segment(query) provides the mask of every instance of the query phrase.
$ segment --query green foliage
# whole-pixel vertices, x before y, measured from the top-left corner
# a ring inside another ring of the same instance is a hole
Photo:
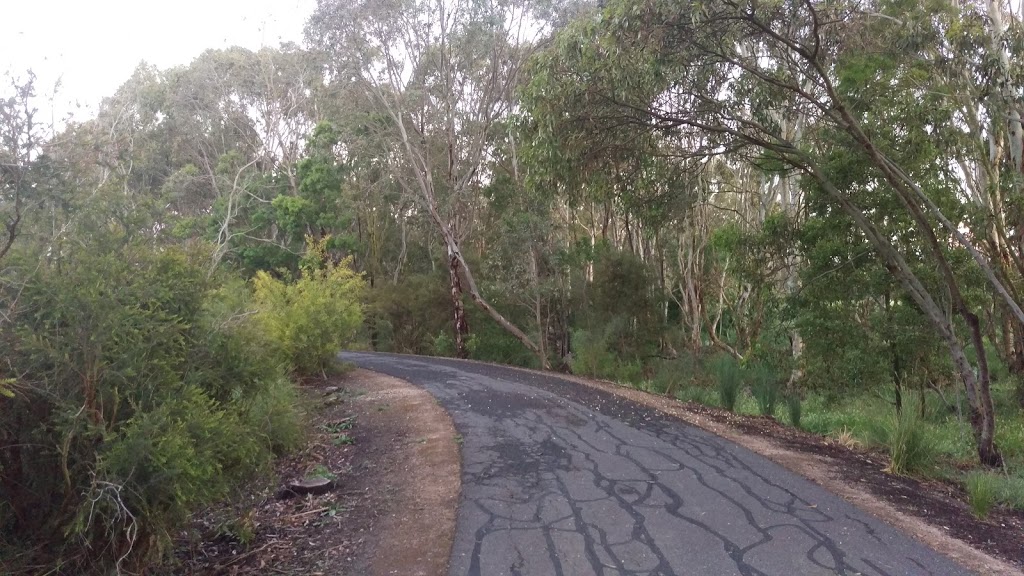
[[[967,475],[964,482],[968,497],[968,501],[975,516],[979,518],[986,518],[997,500],[999,484],[998,477],[991,473],[981,472],[974,472]]]
[[[763,364],[757,364],[746,367],[744,376],[757,403],[760,414],[773,417],[777,405],[782,396],[781,383],[779,376],[769,367]]]
[[[594,280],[589,286],[588,320],[593,330],[600,333],[608,350],[627,361],[637,357],[651,354],[663,329],[658,319],[654,300],[651,294],[652,282],[646,265],[632,254],[619,251],[602,251],[594,262]]]
[[[698,386],[691,386],[679,389],[674,395],[676,399],[682,402],[692,402],[712,406],[716,404],[717,396],[715,391],[709,388]]]
[[[675,396],[676,392],[691,385],[695,380],[700,367],[695,356],[688,352],[683,352],[677,358],[670,360],[664,360],[659,363],[652,382],[654,390],[658,393]]]
[[[118,438],[100,451],[96,477],[106,480],[93,483],[85,492],[85,499],[99,505],[80,508],[71,535],[88,537],[96,524],[113,527],[120,525],[127,531],[131,526],[123,517],[126,510],[146,522],[139,528],[143,535],[154,536],[162,543],[170,540],[170,529],[183,523],[191,512],[200,506],[226,497],[235,486],[245,483],[266,460],[266,448],[252,432],[253,428],[244,426],[237,414],[226,411],[197,387],[185,387],[172,398],[165,399],[149,411],[138,414],[125,424]],[[125,544],[131,544],[131,533],[125,531]],[[118,490],[128,482],[131,490]]]
[[[444,280],[439,276],[423,274],[406,275],[398,284],[380,283],[369,293],[367,309],[367,323],[371,341],[378,350],[404,353],[446,355],[437,345],[435,338],[442,333],[451,341],[451,299]],[[450,349],[455,350],[453,341]]]
[[[620,323],[614,323],[603,331],[593,332],[582,330],[575,330],[572,337],[573,347],[572,369],[574,373],[592,376],[618,382],[637,384],[643,379],[643,363],[638,359],[622,358],[612,350],[612,344],[616,339],[616,335],[620,333]]]
[[[259,272],[254,280],[254,302],[258,311],[257,320],[291,371],[300,375],[311,375],[325,372],[341,349],[352,344],[362,324],[363,316],[361,300],[364,289],[364,280],[351,269],[351,261],[344,261],[340,265],[326,264],[323,269],[307,268],[301,278],[290,284],[274,278],[265,272]]]
[[[739,362],[732,355],[720,354],[710,362],[711,373],[715,379],[721,407],[734,412],[742,387],[743,381],[741,368]]]
[[[908,407],[899,413],[873,422],[868,433],[872,442],[884,447],[889,453],[889,461],[888,472],[898,475],[926,473],[934,467],[938,451],[938,447],[927,426],[920,418],[916,411]]]
[[[220,285],[204,271],[205,256],[168,248],[158,251],[130,245],[117,252],[98,255],[85,252],[56,266],[39,266],[23,281],[18,311],[2,335],[9,346],[6,359],[15,374],[13,398],[0,400],[0,445],[37,447],[31,456],[16,449],[0,450],[0,500],[11,504],[0,508],[0,539],[23,550],[51,550],[45,545],[63,541],[57,551],[63,558],[41,557],[34,562],[61,562],[74,573],[97,574],[137,570],[166,551],[172,536],[193,511],[226,497],[266,469],[272,454],[295,447],[302,436],[294,389],[274,363],[267,361],[259,331],[244,310],[248,299],[242,283]]]
[[[316,479],[321,478],[329,480],[337,480],[337,475],[330,471],[328,467],[322,464],[316,464],[310,472],[306,475],[306,479]]]
[[[788,417],[792,426],[796,428],[801,428],[802,408],[802,400],[799,394],[795,393],[791,393],[786,396],[786,404]]]
[[[1017,475],[1007,474],[1003,474],[993,475],[996,486],[996,493],[998,501],[1003,505],[1016,510],[1024,510],[1024,478],[1018,469]]]

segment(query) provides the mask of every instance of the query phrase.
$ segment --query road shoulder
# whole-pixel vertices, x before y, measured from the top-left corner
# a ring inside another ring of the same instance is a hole
[[[428,392],[402,380],[366,370],[355,370],[345,383],[346,389],[367,392],[354,401],[356,405],[364,407],[367,433],[376,436],[372,480],[364,479],[390,494],[376,523],[369,532],[361,563],[369,575],[438,576],[446,574],[455,531],[455,523],[461,484],[461,471],[458,438],[450,417]]]
[[[461,486],[460,448],[451,418],[429,393],[403,380],[361,369],[323,381],[307,382],[301,389],[309,430],[303,449],[277,460],[272,474],[256,480],[232,502],[212,507],[195,517],[191,528],[177,540],[173,558],[153,574],[327,576],[443,576],[448,571]],[[313,478],[330,478],[330,489],[324,493],[297,495],[286,488],[292,483]]]

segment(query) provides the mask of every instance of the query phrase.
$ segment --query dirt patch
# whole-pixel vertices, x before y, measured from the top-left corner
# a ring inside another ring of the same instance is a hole
[[[173,565],[158,573],[208,575],[384,575],[439,576],[446,574],[453,539],[460,486],[459,452],[451,419],[427,392],[401,380],[358,369],[346,375],[302,387],[309,407],[310,432],[306,449],[276,462],[274,480],[257,482],[234,505],[213,508],[196,519],[190,532],[180,538]],[[282,488],[290,481],[322,475],[333,479],[336,488],[327,494],[285,498]]]
[[[359,370],[357,374],[361,387],[368,392],[360,401],[374,407],[376,430],[402,431],[395,438],[384,461],[386,481],[395,488],[394,499],[378,523],[377,537],[369,541],[364,559],[365,573],[374,575],[431,576],[446,574],[455,531],[456,513],[461,485],[460,463],[456,432],[450,418],[430,394],[403,381],[372,372]]]
[[[616,384],[572,376],[561,376],[568,380],[607,392],[657,410],[737,443],[807,478],[870,513],[916,538],[923,543],[972,570],[985,575],[1019,575],[1024,564],[1024,513],[1004,510],[995,511],[985,520],[976,519],[971,513],[961,488],[950,483],[895,476],[884,471],[888,460],[878,452],[846,446],[820,436],[782,425],[772,418],[740,415],[694,403],[684,403]]]

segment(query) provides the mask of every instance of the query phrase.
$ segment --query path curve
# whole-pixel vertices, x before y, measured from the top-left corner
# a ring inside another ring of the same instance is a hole
[[[718,575],[805,575],[954,576],[970,572],[818,486],[737,445],[623,398],[550,375],[455,360],[372,353],[343,353],[342,358],[361,367],[406,380],[428,390],[451,415],[463,442],[462,492],[449,572],[450,576]]]

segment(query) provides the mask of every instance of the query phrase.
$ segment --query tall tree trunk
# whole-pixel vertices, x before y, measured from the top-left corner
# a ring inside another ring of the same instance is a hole
[[[547,366],[549,362],[547,348],[547,331],[543,313],[543,300],[541,292],[538,261],[536,248],[531,247],[530,253],[531,273],[532,279],[534,286],[534,312],[537,329],[537,355],[540,362],[541,366]]]
[[[462,288],[459,270],[460,266],[459,258],[450,251],[449,256],[449,266],[450,282],[453,316],[453,322],[456,356],[461,359],[468,359],[468,350],[466,346],[466,340],[469,334],[469,329],[466,314],[462,300]]]

